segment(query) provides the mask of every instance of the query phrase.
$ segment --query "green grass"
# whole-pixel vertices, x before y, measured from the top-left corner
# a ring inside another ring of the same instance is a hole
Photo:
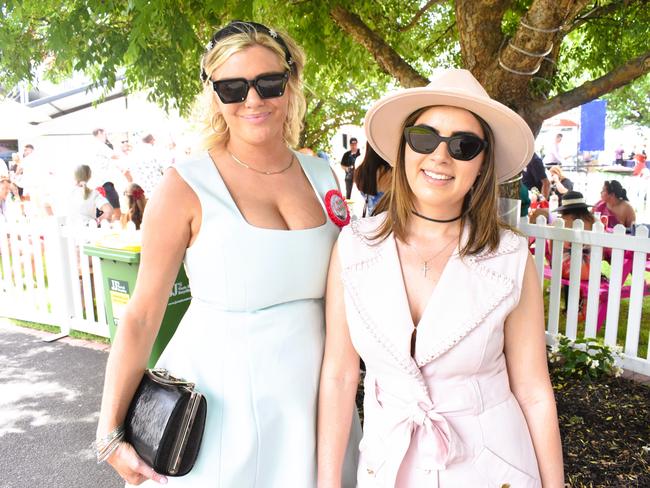
[[[643,358],[647,357],[648,346],[650,339],[650,297],[644,297],[642,303],[642,307],[638,350],[637,355]],[[620,301],[619,317],[619,324],[617,332],[617,344],[624,347],[627,327],[627,320],[629,309],[629,299],[625,298]],[[548,323],[548,314],[549,296],[550,280],[544,280],[544,285],[545,323]],[[559,321],[559,332],[566,333],[566,310],[561,309],[564,305],[564,297],[562,294],[561,301],[561,307]],[[577,337],[582,337],[585,333],[585,323],[582,321],[578,323]],[[604,338],[605,332],[605,324],[597,333],[597,338]],[[609,269],[603,269],[603,274],[609,277]],[[631,285],[631,278],[628,278],[624,285]],[[649,273],[646,273],[646,281],[647,281]]]
[[[18,326],[57,334],[61,333],[61,328],[57,326],[53,326],[45,324],[14,319],[9,318],[9,321]],[[106,344],[110,344],[110,340],[104,337],[79,331],[71,330],[69,336],[74,338]]]

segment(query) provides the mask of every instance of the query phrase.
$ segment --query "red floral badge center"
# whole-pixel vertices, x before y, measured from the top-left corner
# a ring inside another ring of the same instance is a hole
[[[349,224],[350,220],[350,213],[346,202],[340,191],[336,190],[329,190],[325,196],[325,206],[328,214],[333,223],[341,228]]]

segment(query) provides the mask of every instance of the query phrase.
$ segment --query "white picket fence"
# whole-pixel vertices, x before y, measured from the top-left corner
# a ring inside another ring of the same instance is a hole
[[[584,230],[584,223],[580,220],[575,221],[572,228],[565,228],[563,219],[557,219],[552,226],[546,225],[545,217],[538,217],[536,224],[523,220],[518,228],[534,242],[534,258],[542,287],[546,276],[550,281],[546,288],[549,294],[548,306],[547,337],[551,342],[555,334],[562,332],[571,339],[582,337],[596,337],[599,314],[606,310],[604,325],[604,340],[605,344],[623,346],[623,368],[646,375],[650,375],[650,346],[644,357],[639,357],[639,341],[642,322],[642,309],[645,295],[650,294],[650,285],[645,282],[646,263],[650,249],[647,226],[639,226],[635,236],[625,234],[625,228],[618,224],[612,232],[606,232],[600,222],[596,222],[591,231]],[[562,279],[562,257],[565,243],[570,243],[571,253],[564,330],[560,330]],[[583,246],[591,246],[588,283],[580,281]],[[602,280],[601,267],[604,249],[610,255],[609,260],[611,266],[609,281]],[[586,302],[586,316],[583,332],[578,334],[578,315],[581,296]],[[628,317],[620,317],[621,298],[629,299]],[[630,273],[631,285],[624,285],[623,270]],[[625,330],[623,343],[616,344],[621,327]],[[552,262],[548,263],[547,240],[551,248]],[[646,317],[646,327],[650,317]]]
[[[0,316],[61,327],[62,335],[68,334],[71,329],[109,338],[109,333],[104,310],[104,295],[99,258],[86,256],[83,251],[83,244],[95,242],[108,232],[112,232],[110,226],[94,228],[65,225],[65,219],[53,217],[31,221],[0,222],[0,252],[2,272],[0,276]]]
[[[625,327],[623,368],[650,376],[650,355],[646,353],[644,358],[638,355],[643,300],[650,287],[646,287],[644,276],[650,245],[647,228],[641,227],[636,236],[625,235],[622,227],[617,227],[613,233],[605,233],[600,223],[595,224],[593,231],[584,231],[582,221],[576,221],[573,229],[564,228],[561,219],[549,227],[541,216],[537,225],[522,221],[518,228],[535,243],[535,261],[541,280],[550,273],[547,333],[550,340],[559,330],[571,338],[578,338],[578,306],[581,292],[580,273],[582,246],[591,246],[591,263],[587,297],[586,318],[583,335],[587,337],[596,337],[601,294],[600,262],[605,248],[611,248],[611,276],[608,283],[607,304],[604,339],[607,344],[616,345],[620,327]],[[85,256],[82,245],[95,242],[112,229],[98,229],[70,227],[61,218],[50,218],[31,222],[0,223],[0,316],[60,326],[63,334],[78,330],[105,337],[109,336],[104,309],[104,295],[99,258]],[[571,267],[564,327],[560,327],[562,286],[561,265],[562,250],[565,242],[571,242]],[[633,254],[631,286],[625,287],[621,275],[625,257]],[[627,317],[619,317],[622,289],[629,290],[629,312]],[[551,264],[545,261],[546,240],[551,242],[553,260]]]

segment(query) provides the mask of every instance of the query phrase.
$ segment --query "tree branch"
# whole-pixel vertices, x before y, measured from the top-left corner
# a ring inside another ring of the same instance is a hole
[[[615,11],[622,5],[629,2],[623,0],[619,0],[618,2],[614,2],[606,5],[600,6],[595,7],[584,15],[576,18],[569,28],[568,32],[572,31],[578,28],[585,23],[591,21]]]
[[[319,112],[322,108],[324,105],[324,101],[323,99],[319,99],[316,104],[314,108],[311,110],[309,112],[306,116],[307,117],[313,116]]]
[[[432,49],[439,42],[447,36],[452,29],[456,26],[456,22],[454,21],[447,27],[443,33],[431,42],[429,43],[425,49],[426,50]]]
[[[334,21],[341,29],[347,33],[357,42],[366,48],[375,59],[381,69],[386,73],[395,78],[405,87],[413,87],[426,85],[429,81],[419,73],[411,66],[390,46],[375,32],[368,27],[361,19],[360,17],[339,5],[334,8],[330,11],[330,15]]]
[[[544,102],[534,102],[531,108],[537,117],[544,120],[555,115],[588,102],[627,84],[650,71],[650,51],[638,57],[634,58],[603,76],[564,93],[558,95]]]
[[[414,16],[407,24],[399,28],[399,32],[405,32],[413,28],[417,23],[423,14],[432,6],[441,2],[441,0],[429,0]]]

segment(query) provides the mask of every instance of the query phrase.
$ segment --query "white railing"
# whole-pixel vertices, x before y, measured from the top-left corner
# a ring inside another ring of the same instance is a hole
[[[535,225],[523,220],[518,227],[534,244],[534,260],[543,287],[545,278],[550,280],[548,306],[547,334],[550,338],[560,331],[561,293],[563,287],[568,289],[564,334],[573,340],[579,336],[579,303],[586,300],[586,313],[583,330],[580,335],[584,337],[596,337],[599,329],[604,325],[604,340],[606,344],[616,345],[619,334],[623,334],[623,368],[650,376],[650,346],[644,358],[638,355],[644,295],[650,294],[650,285],[646,284],[645,277],[647,256],[650,251],[650,241],[646,226],[639,226],[635,236],[626,235],[624,226],[617,225],[612,233],[606,232],[600,222],[596,222],[591,231],[585,230],[582,220],[576,220],[572,228],[564,228],[564,221],[558,218],[552,226],[546,225],[545,217],[539,217]],[[580,281],[583,246],[590,246],[589,280]],[[566,242],[570,245],[570,270],[568,279],[562,278],[562,257]],[[600,272],[603,259],[611,264],[609,280],[604,279]],[[628,317],[619,317],[621,300],[629,298]],[[625,284],[626,279],[630,279],[630,284]]]
[[[576,221],[572,230],[564,227],[563,220],[557,220],[553,226],[547,226],[541,216],[537,224],[520,223],[519,228],[535,245],[534,256],[542,285],[545,275],[550,280],[549,291],[547,332],[550,337],[562,330],[570,338],[577,339],[581,326],[578,315],[580,299],[586,300],[586,317],[581,336],[596,337],[600,320],[604,325],[604,342],[616,345],[620,329],[624,328],[624,351],[623,368],[650,376],[650,353],[641,358],[638,353],[643,301],[650,288],[645,281],[646,262],[650,247],[647,228],[641,226],[636,236],[625,235],[622,225],[608,234],[597,221],[592,231],[584,231],[582,221]],[[85,243],[98,241],[109,229],[94,229],[67,226],[61,218],[51,218],[32,222],[0,223],[0,316],[59,326],[63,335],[74,329],[105,337],[109,336],[104,309],[104,295],[99,258],[86,256],[82,249]],[[591,246],[590,280],[580,282],[582,246]],[[562,252],[565,243],[571,243],[571,267],[568,281],[562,279]],[[564,328],[560,325],[561,293],[564,284],[569,286]],[[611,268],[609,281],[604,281],[600,275],[603,250],[608,256]],[[629,316],[619,318],[621,298],[629,298]],[[631,277],[631,285],[624,285],[623,272]],[[547,254],[552,254],[551,263],[547,259]],[[547,240],[551,251],[547,252]]]
[[[66,225],[64,219],[51,217],[32,221],[0,222],[0,316],[57,326],[61,328],[61,334],[66,335],[72,329],[105,337],[109,336],[104,309],[104,295],[99,258],[86,256],[83,252],[83,245],[97,240],[111,229],[105,227],[101,229]]]

